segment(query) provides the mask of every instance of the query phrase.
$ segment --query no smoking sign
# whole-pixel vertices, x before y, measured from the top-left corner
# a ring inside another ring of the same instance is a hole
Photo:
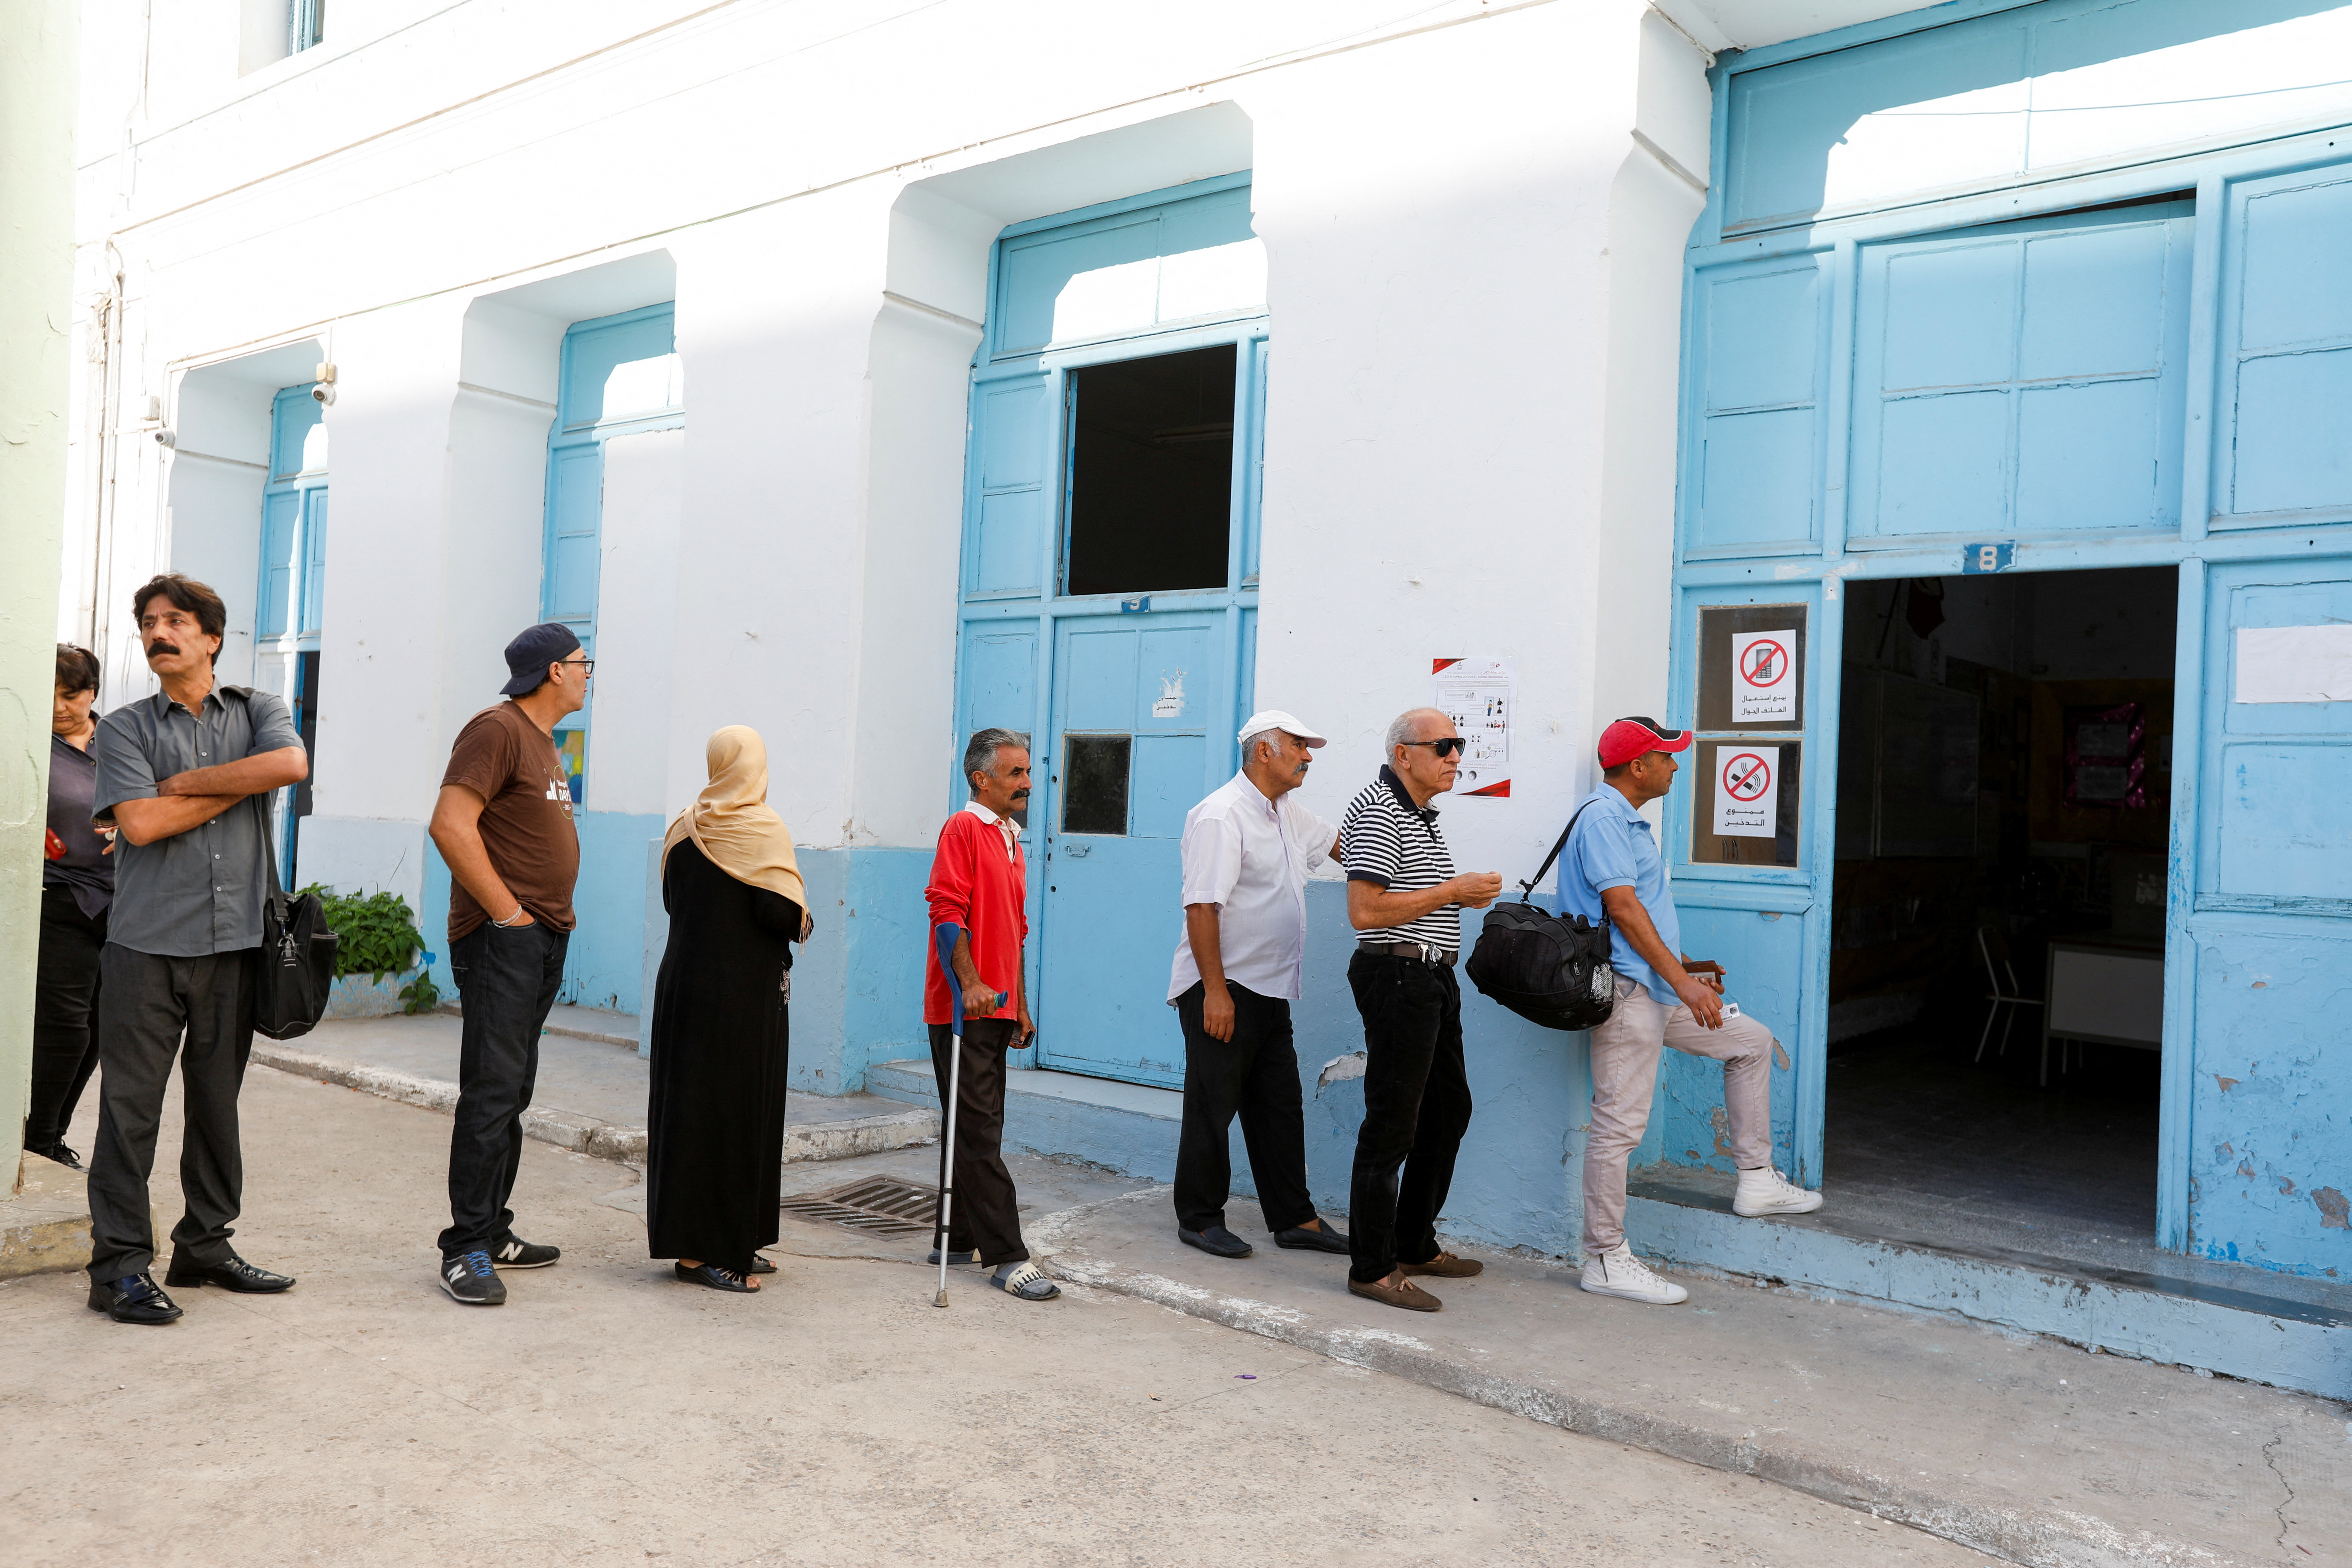
[[[1780,748],[1725,744],[1715,746],[1713,761],[1716,771],[1714,832],[1720,837],[1777,837],[1778,760]]]

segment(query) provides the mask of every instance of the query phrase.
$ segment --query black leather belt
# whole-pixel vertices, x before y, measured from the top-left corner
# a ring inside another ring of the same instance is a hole
[[[1378,956],[1409,959],[1427,963],[1450,967],[1459,960],[1458,949],[1449,950],[1421,942],[1360,941],[1360,951]]]

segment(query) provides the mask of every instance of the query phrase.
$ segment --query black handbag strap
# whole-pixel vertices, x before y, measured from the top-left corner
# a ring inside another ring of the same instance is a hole
[[[289,923],[290,898],[282,885],[275,856],[272,816],[269,803],[277,792],[273,789],[247,797],[253,803],[257,816],[258,832],[264,845],[268,880],[266,895],[281,930]],[[220,689],[223,694],[235,696],[247,706],[249,722],[251,688],[234,685],[223,685]]]
[[[1594,803],[1588,798],[1572,816],[1538,868],[1532,878],[1520,883],[1526,897],[1532,900],[1535,887],[1549,871],[1561,854],[1584,810]]]

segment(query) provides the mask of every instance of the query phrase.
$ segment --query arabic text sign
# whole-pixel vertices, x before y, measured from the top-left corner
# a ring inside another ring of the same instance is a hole
[[[1797,718],[1794,666],[1795,631],[1776,630],[1733,635],[1732,725],[1793,722]]]
[[[1712,765],[1716,771],[1714,831],[1717,836],[1771,838],[1777,837],[1780,747],[1725,743],[1712,746]]]

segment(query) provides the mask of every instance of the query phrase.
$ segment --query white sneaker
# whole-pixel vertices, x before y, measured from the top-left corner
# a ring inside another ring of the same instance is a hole
[[[1787,1181],[1772,1165],[1739,1171],[1733,1205],[1734,1214],[1743,1217],[1809,1213],[1822,1206],[1822,1194],[1803,1189]]]
[[[1680,1304],[1688,1299],[1688,1290],[1659,1277],[1622,1242],[1617,1247],[1587,1258],[1580,1281],[1582,1290],[1652,1304]]]

